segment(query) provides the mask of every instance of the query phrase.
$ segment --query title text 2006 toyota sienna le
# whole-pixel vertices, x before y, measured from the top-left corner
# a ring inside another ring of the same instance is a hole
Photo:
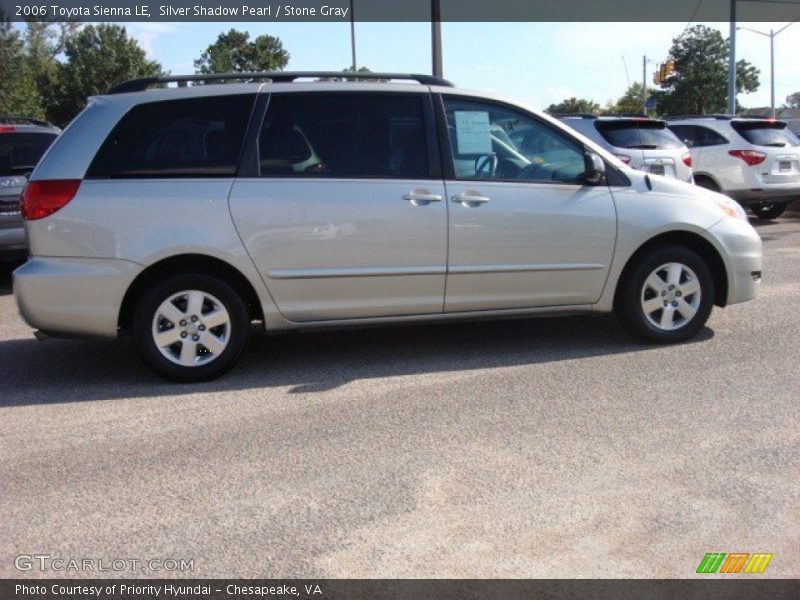
[[[491,95],[461,90],[430,76],[377,74],[374,82],[299,81],[342,73],[250,74],[248,83],[210,84],[211,75],[172,77],[167,81],[201,79],[206,84],[147,90],[168,80],[138,80],[120,85],[105,96],[93,98],[36,167],[21,202],[32,257],[14,273],[14,289],[21,314],[30,325],[49,335],[115,336],[128,331],[146,363],[161,375],[184,382],[210,379],[231,368],[243,352],[255,320],[268,332],[313,327],[477,317],[613,311],[631,332],[655,342],[678,342],[691,337],[705,324],[712,308],[754,299],[761,279],[761,242],[739,206],[725,196],[671,179],[632,170],[598,146],[548,116]]]

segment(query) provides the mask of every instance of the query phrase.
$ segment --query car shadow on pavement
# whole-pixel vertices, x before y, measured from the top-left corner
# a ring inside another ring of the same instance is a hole
[[[256,337],[238,366],[221,379],[200,384],[182,385],[163,381],[140,363],[130,338],[114,341],[52,339],[40,342],[32,338],[0,342],[0,364],[4,365],[0,407],[210,392],[220,393],[257,388],[284,387],[293,395],[325,392],[357,380],[539,364],[596,356],[651,350],[657,346],[636,341],[623,332],[614,318],[609,316],[572,317],[484,321],[280,335],[267,338]],[[706,327],[692,341],[699,344],[713,337],[713,330]]]

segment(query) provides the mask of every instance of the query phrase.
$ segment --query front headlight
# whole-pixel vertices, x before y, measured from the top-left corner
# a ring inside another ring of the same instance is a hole
[[[714,194],[713,199],[726,215],[732,217],[741,219],[749,223],[749,221],[745,211],[739,203],[732,199],[720,194]]]

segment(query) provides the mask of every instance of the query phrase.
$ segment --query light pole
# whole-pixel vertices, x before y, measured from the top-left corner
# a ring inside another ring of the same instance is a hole
[[[357,72],[356,50],[355,31],[354,0],[350,0],[351,29],[351,39],[352,61],[351,69],[353,72]]]
[[[736,115],[736,35],[736,0],[730,0],[730,32],[729,41],[728,74],[728,114]]]
[[[774,58],[774,38],[798,20],[797,18],[777,31],[770,29],[769,33],[760,31],[746,27],[737,27],[738,30],[745,30],[770,38],[770,67],[771,89],[771,117],[776,118],[775,97],[775,81]]]
[[[431,27],[432,55],[432,72],[433,76],[442,77],[443,75],[442,42],[441,33],[441,11],[440,0],[431,0]]]

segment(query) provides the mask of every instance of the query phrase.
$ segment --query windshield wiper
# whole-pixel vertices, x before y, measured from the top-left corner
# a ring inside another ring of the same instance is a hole
[[[636,145],[631,145],[627,146],[627,148],[634,149],[657,149],[658,147],[657,145],[653,144],[638,144]]]
[[[787,145],[786,143],[778,142],[774,142],[776,143],[772,143],[764,144],[764,146],[769,147],[786,147]]]

